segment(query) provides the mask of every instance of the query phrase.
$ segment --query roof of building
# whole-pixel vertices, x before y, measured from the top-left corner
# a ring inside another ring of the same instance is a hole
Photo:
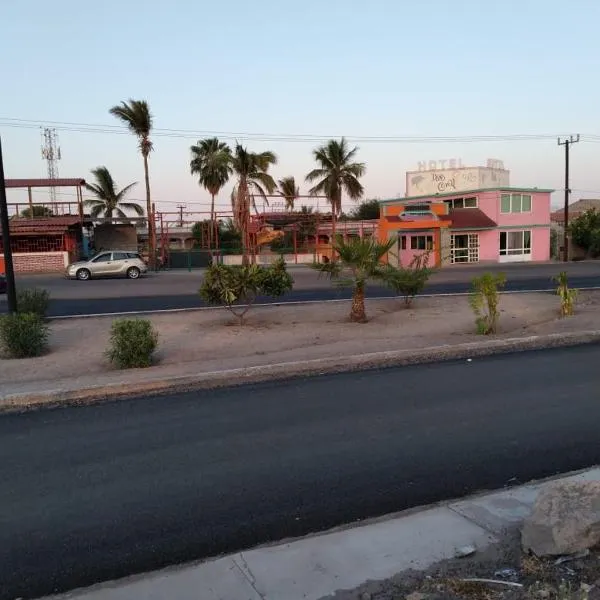
[[[77,215],[66,215],[60,216],[37,218],[13,217],[9,222],[10,231],[11,235],[25,236],[46,235],[60,235],[66,233],[70,228],[80,224],[82,219]],[[91,223],[88,217],[84,217],[84,223]]]
[[[46,187],[77,187],[85,185],[85,180],[78,178],[70,178],[66,179],[6,179],[5,182],[6,188],[23,188]]]
[[[432,200],[439,198],[461,197],[484,192],[492,192],[497,191],[511,193],[552,193],[556,190],[551,189],[539,188],[511,187],[498,187],[494,188],[480,188],[471,190],[448,192],[440,193],[432,195],[431,194],[418,196],[402,197],[389,199],[379,200],[379,204],[397,203],[401,203],[410,201],[427,199]]]
[[[449,224],[450,229],[488,229],[497,227],[497,223],[479,209],[475,208],[469,208],[467,209],[451,209],[448,214],[442,215],[431,215],[430,219],[421,219],[429,223],[436,219]],[[401,216],[386,216],[385,219],[389,222],[399,223],[398,222],[414,223],[416,228],[419,226],[419,220],[412,219],[405,219]]]
[[[569,216],[574,218],[586,212],[591,209],[594,209],[600,211],[600,199],[581,199],[569,205]],[[564,209],[562,208],[551,213],[551,221],[557,223],[564,223]]]
[[[487,229],[497,227],[497,223],[494,221],[479,209],[475,208],[468,208],[466,209],[451,209],[448,215],[441,215],[439,219],[446,220],[450,220],[451,222],[450,229]]]

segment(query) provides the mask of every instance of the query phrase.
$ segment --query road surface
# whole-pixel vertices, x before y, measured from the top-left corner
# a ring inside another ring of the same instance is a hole
[[[598,345],[439,364],[331,376],[118,402],[103,405],[52,410],[0,417],[0,550],[0,599],[29,598],[302,534],[482,490],[590,466],[600,462],[598,382]]]
[[[42,287],[49,290],[52,299],[49,314],[56,316],[195,308],[203,305],[198,293],[202,276],[201,272],[172,271],[154,274],[136,281],[117,279],[82,282],[67,280],[59,276],[32,276],[19,278],[18,285],[25,287]],[[600,262],[582,262],[567,264],[532,264],[455,266],[446,268],[434,274],[425,292],[438,294],[468,291],[473,277],[489,270],[502,271],[507,275],[506,290],[537,290],[554,288],[553,278],[562,268],[568,271],[571,286],[581,288],[600,286]],[[342,299],[350,297],[350,291],[333,286],[330,282],[311,269],[305,268],[290,268],[296,283],[292,292],[274,302],[281,303],[293,301]],[[387,288],[373,285],[367,288],[367,296],[392,296]],[[0,298],[0,311],[6,310],[6,302]],[[261,299],[266,302],[273,302],[273,299]]]

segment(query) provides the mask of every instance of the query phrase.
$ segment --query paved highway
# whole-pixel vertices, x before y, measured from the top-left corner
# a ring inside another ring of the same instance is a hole
[[[448,363],[314,378],[145,399],[141,398],[101,405],[0,416],[0,553],[0,599],[29,598],[310,532],[411,507],[600,463],[598,380],[598,345]]]
[[[18,285],[25,287],[44,287],[50,291],[51,299],[50,316],[56,316],[195,308],[203,305],[198,294],[202,273],[176,271],[154,274],[136,281],[114,279],[83,282],[67,280],[59,276],[32,276],[19,278]],[[455,266],[441,270],[433,276],[425,292],[435,294],[464,292],[468,291],[473,277],[487,270],[502,270],[507,276],[506,290],[537,290],[554,288],[552,278],[562,269],[567,269],[572,287],[585,288],[600,286],[600,262],[580,262],[567,265],[559,264],[530,264],[474,266]],[[350,297],[349,290],[332,286],[330,282],[311,269],[303,268],[291,268],[295,282],[294,291],[275,302],[282,303],[291,301],[340,299]],[[368,296],[391,296],[390,290],[373,284],[367,291]],[[0,311],[5,310],[5,300],[0,300]],[[273,302],[269,299],[261,300],[265,302]]]

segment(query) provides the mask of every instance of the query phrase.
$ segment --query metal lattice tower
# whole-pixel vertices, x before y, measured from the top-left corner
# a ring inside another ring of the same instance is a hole
[[[53,180],[58,178],[58,162],[61,158],[61,151],[58,142],[58,136],[55,129],[43,128],[42,131],[42,149],[41,147],[42,158],[47,161],[47,165],[48,179]],[[50,199],[52,203],[56,203],[56,187],[50,187]]]

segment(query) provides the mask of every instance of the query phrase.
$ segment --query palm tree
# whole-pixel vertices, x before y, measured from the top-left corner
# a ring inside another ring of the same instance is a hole
[[[313,156],[319,167],[308,173],[305,181],[312,182],[319,181],[308,192],[313,195],[322,194],[326,196],[331,205],[332,211],[332,238],[336,240],[336,219],[340,215],[342,207],[342,195],[344,191],[353,201],[361,198],[364,192],[363,186],[358,179],[365,174],[366,168],[365,163],[353,162],[359,147],[349,150],[345,137],[340,140],[331,140],[313,151]]]
[[[344,272],[350,272],[350,278],[341,281],[353,287],[353,291],[350,318],[352,322],[366,323],[367,319],[365,307],[365,290],[368,279],[375,279],[386,281],[394,275],[394,269],[382,263],[382,259],[394,245],[395,240],[389,240],[383,243],[379,242],[372,238],[351,238],[345,241],[341,236],[337,236],[336,241],[333,245],[334,251],[338,254],[339,260],[322,264],[315,264],[313,267],[323,273],[327,274],[333,279],[339,279]]]
[[[277,163],[277,157],[273,152],[267,151],[259,153],[252,153],[240,144],[236,144],[235,151],[232,156],[231,167],[237,179],[231,198],[235,224],[241,234],[242,240],[243,262],[248,264],[249,237],[248,228],[249,230],[250,211],[253,206],[256,210],[255,199],[257,195],[261,197],[268,203],[267,195],[273,193],[276,188],[275,180],[268,172],[269,167]]]
[[[136,100],[130,99],[129,102],[122,101],[120,105],[113,106],[109,112],[116,117],[127,126],[132,133],[138,138],[140,151],[143,157],[145,179],[146,195],[146,209],[148,217],[148,232],[149,256],[151,265],[155,265],[155,224],[152,215],[152,209],[148,163],[148,157],[153,148],[153,144],[150,139],[150,135],[153,125],[153,118],[147,102],[143,100]]]
[[[124,219],[128,218],[124,211],[129,210],[135,212],[138,216],[142,216],[144,212],[143,208],[138,204],[133,202],[123,202],[128,192],[138,183],[133,183],[128,185],[119,191],[115,188],[115,183],[110,173],[106,167],[102,166],[91,171],[97,183],[86,183],[86,189],[94,194],[95,198],[85,200],[85,205],[91,207],[91,218],[97,218],[102,215],[108,219],[112,219],[114,214],[119,218]]]
[[[298,199],[300,192],[299,188],[296,184],[294,176],[290,176],[279,180],[278,183],[278,194],[282,196],[285,200],[287,210],[293,210],[296,199]]]
[[[201,140],[190,148],[192,156],[190,163],[190,168],[192,175],[196,174],[199,175],[199,182],[211,195],[211,204],[210,219],[212,224],[212,228],[216,228],[215,207],[215,197],[227,182],[232,172],[231,161],[231,150],[227,144],[219,141],[216,137]]]

